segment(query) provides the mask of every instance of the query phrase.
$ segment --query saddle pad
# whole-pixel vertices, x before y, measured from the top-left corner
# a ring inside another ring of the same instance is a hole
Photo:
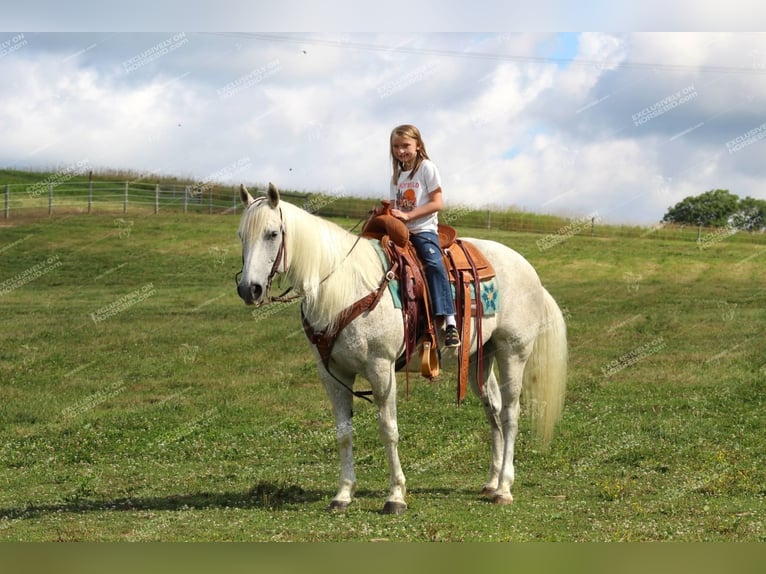
[[[399,287],[399,280],[394,281],[389,281],[388,286],[396,309],[401,309],[402,305]],[[384,271],[388,269],[389,264],[387,256],[378,239],[373,239],[371,238],[367,240],[370,241],[375,249],[381,261],[382,268]]]
[[[482,312],[482,316],[490,316],[496,314],[499,308],[499,292],[496,277],[480,281]],[[471,302],[471,315],[476,315],[476,297],[474,283],[469,283]],[[451,288],[453,299],[456,297],[455,284],[451,282]]]
[[[487,316],[496,314],[499,307],[499,293],[496,278],[491,278],[480,282],[481,292],[482,311],[483,315]],[[402,305],[398,281],[390,281],[389,288],[396,309],[401,309]],[[382,268],[385,270],[388,266],[388,261],[385,252],[381,246],[379,241],[374,239],[369,239],[376,251],[381,261]],[[470,283],[470,289],[472,305],[472,315],[475,315],[476,303],[475,289],[473,283]],[[451,283],[452,294],[454,300],[455,294],[455,290],[454,283]]]

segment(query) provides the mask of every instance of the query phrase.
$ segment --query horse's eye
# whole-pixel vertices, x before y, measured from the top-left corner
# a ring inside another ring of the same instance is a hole
[[[278,236],[280,234],[276,231],[272,231],[267,233],[267,239],[271,240],[275,240]]]

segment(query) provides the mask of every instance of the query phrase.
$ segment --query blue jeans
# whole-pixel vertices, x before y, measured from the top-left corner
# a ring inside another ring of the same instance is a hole
[[[428,285],[432,309],[435,316],[446,316],[455,314],[454,302],[449,281],[442,257],[438,236],[435,232],[410,233],[410,239],[423,265]]]

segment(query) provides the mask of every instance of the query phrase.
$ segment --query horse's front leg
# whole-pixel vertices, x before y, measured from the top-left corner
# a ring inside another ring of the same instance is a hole
[[[352,501],[356,486],[356,480],[353,453],[353,440],[352,407],[353,395],[325,371],[320,361],[319,369],[322,380],[331,403],[334,415],[340,467],[339,490],[329,505],[328,510],[344,511]],[[350,388],[353,384],[354,376],[344,376],[337,373],[333,373],[337,378]]]
[[[403,514],[407,508],[405,498],[406,494],[405,477],[401,467],[398,452],[399,435],[397,421],[396,388],[396,380],[393,363],[381,360],[370,379],[378,412],[378,418],[379,434],[386,451],[390,475],[390,493],[382,510],[383,514]]]

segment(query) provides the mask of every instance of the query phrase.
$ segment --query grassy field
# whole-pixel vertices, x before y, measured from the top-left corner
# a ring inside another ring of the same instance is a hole
[[[541,249],[541,235],[470,229],[462,234],[496,239],[517,249],[531,261],[568,318],[571,369],[564,415],[549,453],[541,452],[524,419],[517,444],[517,476],[514,505],[496,508],[478,496],[489,462],[488,428],[475,397],[457,408],[449,369],[435,384],[413,377],[409,397],[400,399],[400,453],[408,484],[409,511],[403,516],[379,515],[387,492],[387,471],[371,405],[356,402],[357,499],[344,515],[324,511],[336,488],[338,470],[333,421],[300,326],[297,304],[254,310],[243,305],[235,293],[234,276],[241,266],[235,216],[123,215],[62,216],[0,228],[0,541],[371,541],[615,541],[620,540],[763,541],[766,488],[764,392],[766,388],[766,295],[763,278],[766,246],[740,236],[713,238],[703,244],[649,235],[642,238],[593,238],[582,232]]]

